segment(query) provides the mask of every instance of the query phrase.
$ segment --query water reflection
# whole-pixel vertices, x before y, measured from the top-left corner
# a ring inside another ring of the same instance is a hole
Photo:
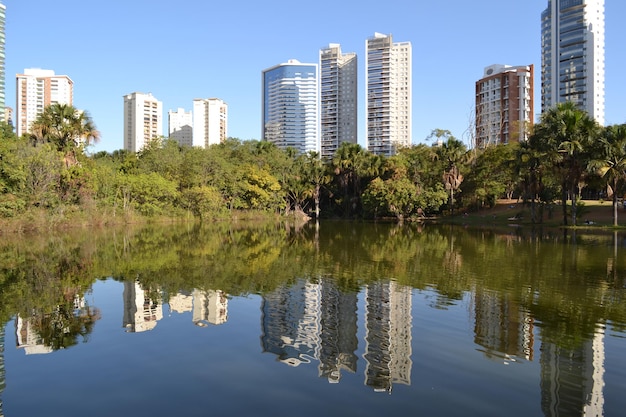
[[[573,415],[594,416],[602,416],[604,405],[604,375],[605,371],[604,342],[604,331],[600,329],[591,340],[584,341],[582,345],[574,349],[565,349],[554,344],[546,343],[541,343],[541,405],[545,416],[569,416]]]
[[[229,314],[237,315],[228,304],[233,298],[254,294],[260,296],[259,328],[251,329],[259,334],[262,353],[274,355],[280,364],[314,370],[317,377],[342,386],[355,378],[370,391],[396,393],[399,385],[407,389],[422,382],[412,380],[412,375],[424,375],[424,358],[415,354],[414,327],[426,325],[416,311],[430,308],[443,316],[467,304],[466,336],[461,354],[470,356],[477,351],[493,366],[538,363],[540,398],[535,399],[545,416],[602,415],[606,406],[606,327],[623,334],[626,330],[626,261],[623,238],[618,233],[606,235],[526,232],[518,230],[501,232],[433,228],[424,230],[386,225],[322,224],[321,228],[294,230],[281,227],[196,229],[158,229],[48,243],[0,245],[0,259],[8,260],[0,270],[0,318],[5,322],[14,318],[16,346],[26,354],[47,353],[87,341],[101,316],[100,310],[85,299],[96,277],[120,281],[123,332],[160,332],[158,322],[183,313],[198,327],[229,326]],[[0,333],[0,417],[4,385],[4,334]],[[442,350],[459,341],[445,339],[433,342]],[[455,377],[454,371],[442,364],[440,371]]]
[[[5,388],[6,384],[6,378],[4,358],[5,340],[5,333],[4,326],[0,326],[0,417],[4,417],[3,408],[3,392]]]
[[[365,384],[377,391],[391,391],[393,383],[410,385],[411,368],[412,338],[411,334],[412,324],[412,300],[410,288],[398,285],[392,281],[378,282],[368,285],[365,290],[366,307],[365,305],[366,347],[364,357],[366,363]]]
[[[301,279],[291,286],[282,286],[262,296],[261,343],[263,352],[269,352],[275,354],[280,362],[293,366],[314,361],[319,361],[319,376],[326,378],[332,383],[340,382],[342,370],[356,372],[357,359],[356,352],[358,346],[357,335],[357,292],[345,292],[338,288],[333,281],[324,279],[314,282]]]
[[[127,332],[140,332],[152,330],[156,327],[158,321],[162,320],[164,316],[163,307],[163,300],[165,296],[159,289],[143,288],[141,283],[137,281],[133,282],[123,282],[124,288],[123,292],[124,308],[123,325]],[[227,322],[228,300],[226,294],[220,290],[209,290],[205,291],[194,289],[190,294],[184,291],[169,297],[165,302],[169,304],[170,312],[183,313],[192,312],[192,322],[201,328],[211,324],[216,326]]]

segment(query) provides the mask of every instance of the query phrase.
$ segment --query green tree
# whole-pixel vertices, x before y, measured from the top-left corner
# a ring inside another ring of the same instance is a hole
[[[618,226],[618,197],[620,186],[626,178],[626,124],[620,125],[612,125],[604,128],[597,147],[597,152],[594,158],[589,165],[590,169],[598,173],[606,181],[609,196],[612,198],[613,210],[613,225]]]
[[[510,199],[516,184],[516,177],[513,170],[514,153],[517,146],[520,146],[517,143],[513,144],[504,144],[491,146],[477,150],[469,171],[462,185],[463,195],[467,197],[468,203],[481,207],[485,205],[492,207],[495,203],[497,199],[505,195]]]
[[[85,111],[81,111],[70,105],[64,104],[53,104],[46,107],[43,112],[39,115],[30,127],[31,137],[34,143],[51,143],[58,151],[63,153],[66,166],[76,165],[77,161],[77,151],[81,152],[86,147],[99,140],[100,134],[89,114]]]
[[[334,200],[341,210],[344,216],[352,216],[360,212],[361,208],[361,201],[360,200],[362,191],[372,179],[376,178],[380,173],[384,165],[384,157],[371,154],[359,145],[345,142],[338,147],[330,162],[331,169],[335,176],[335,189],[333,195]]]
[[[320,212],[320,207],[321,189],[331,182],[332,178],[327,165],[320,157],[318,153],[314,152],[311,152],[303,156],[302,160],[303,166],[303,180],[307,194],[314,200],[314,206],[315,218],[319,220]]]
[[[454,211],[455,200],[454,195],[455,191],[459,190],[461,184],[464,178],[461,171],[462,165],[467,159],[467,150],[465,145],[460,141],[455,138],[445,130],[447,139],[445,142],[439,142],[435,149],[437,155],[439,160],[443,166],[443,171],[442,178],[445,189],[449,192],[449,206],[452,214]],[[441,139],[441,132],[439,132],[437,137]]]
[[[561,181],[561,200],[563,212],[563,224],[568,225],[567,212],[568,193],[571,200],[571,217],[572,225],[576,225],[577,217],[577,209],[579,193],[579,185],[582,181],[590,158],[591,145],[598,132],[598,125],[585,111],[578,109],[573,102],[563,102],[550,109],[541,116],[541,121],[535,126],[531,139],[532,143],[543,153],[554,169]]]

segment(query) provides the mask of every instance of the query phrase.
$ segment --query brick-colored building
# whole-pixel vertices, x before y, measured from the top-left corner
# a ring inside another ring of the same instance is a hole
[[[475,121],[476,132],[475,145],[480,148],[491,145],[522,141],[527,139],[529,130],[534,121],[534,65],[522,66],[512,66],[495,64],[485,68],[483,77],[476,82]]]

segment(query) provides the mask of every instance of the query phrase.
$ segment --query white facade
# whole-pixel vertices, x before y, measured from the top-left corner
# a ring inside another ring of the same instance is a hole
[[[358,88],[357,83],[358,74],[356,53],[342,53],[340,44],[330,44],[328,47],[320,50],[320,101],[321,141],[321,157],[326,158],[332,158],[340,144],[344,142],[357,144],[357,92]]]
[[[604,0],[548,0],[548,6],[541,15],[542,33],[542,113],[561,102],[572,101],[581,109],[585,111],[600,124],[604,124],[605,112],[604,97],[605,71],[604,48],[605,39],[604,10]]]
[[[407,147],[411,145],[412,129],[412,48],[410,42],[393,43],[392,36],[378,33],[366,41],[366,88],[367,144],[368,150],[376,154],[389,156],[394,154],[399,147]]]
[[[148,143],[153,139],[163,136],[162,117],[162,102],[153,97],[151,93],[146,94],[138,92],[135,92],[128,95],[124,96],[124,149],[133,152],[138,152]]]
[[[187,112],[182,108],[179,108],[175,111],[170,110],[168,113],[168,124],[169,138],[177,141],[182,146],[192,146],[193,132],[193,119],[191,111]]]
[[[34,68],[24,70],[24,74],[17,74],[15,121],[16,125],[16,132],[18,136],[22,135],[29,132],[30,126],[46,107],[52,104],[62,104],[73,105],[73,82],[67,75],[55,75],[54,71]]]
[[[273,143],[281,149],[292,148],[299,153],[320,152],[319,117],[319,101],[318,64],[302,63],[296,60],[289,61],[264,70],[262,74],[263,95],[262,112],[262,139]]]
[[[5,90],[6,75],[5,70],[5,44],[6,39],[5,34],[6,12],[6,6],[0,2],[0,121],[3,117],[6,121],[5,107],[6,103]]]
[[[193,99],[193,140],[192,145],[199,147],[207,147],[224,142],[227,137],[228,105],[222,100],[217,98],[210,98],[206,99]]]

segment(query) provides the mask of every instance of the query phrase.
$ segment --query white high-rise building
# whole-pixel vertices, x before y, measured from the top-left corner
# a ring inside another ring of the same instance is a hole
[[[559,103],[569,101],[573,102],[581,109],[585,111],[600,124],[604,124],[605,111],[604,102],[605,65],[604,52],[605,27],[604,22],[604,0],[548,0],[548,5],[541,15],[542,79],[542,113]]]
[[[293,148],[299,153],[320,152],[319,117],[319,101],[318,64],[302,63],[296,60],[289,61],[264,70],[262,74],[262,90],[263,94],[262,111],[262,139],[273,143],[282,149]]]
[[[193,99],[193,146],[206,147],[224,142],[227,138],[228,105],[222,100],[217,98],[210,98],[206,99]]]
[[[320,50],[320,104],[321,136],[321,157],[326,158],[332,158],[340,144],[344,142],[357,144],[357,73],[357,58],[356,53],[342,53],[340,44],[330,44],[328,47]]]
[[[177,141],[182,146],[192,146],[193,132],[193,119],[191,111],[187,112],[182,108],[179,108],[175,111],[170,110],[168,113],[168,124],[169,138]]]
[[[5,113],[5,83],[6,79],[5,66],[5,47],[6,39],[5,34],[6,12],[6,6],[0,2],[0,120],[6,119],[7,117]],[[0,412],[1,415],[1,409]]]
[[[152,140],[163,136],[162,117],[162,102],[158,100],[150,93],[146,94],[138,92],[135,92],[124,96],[124,149],[133,152],[138,152],[148,143]]]
[[[411,146],[412,132],[412,48],[410,42],[393,43],[392,36],[377,33],[366,41],[366,83],[367,147],[372,153],[389,156],[395,154],[398,148]]]
[[[22,135],[29,132],[30,126],[43,111],[48,106],[52,104],[62,104],[73,105],[73,82],[67,75],[55,75],[54,71],[34,68],[24,70],[24,74],[17,74],[15,121],[16,125],[16,132],[18,136]]]

